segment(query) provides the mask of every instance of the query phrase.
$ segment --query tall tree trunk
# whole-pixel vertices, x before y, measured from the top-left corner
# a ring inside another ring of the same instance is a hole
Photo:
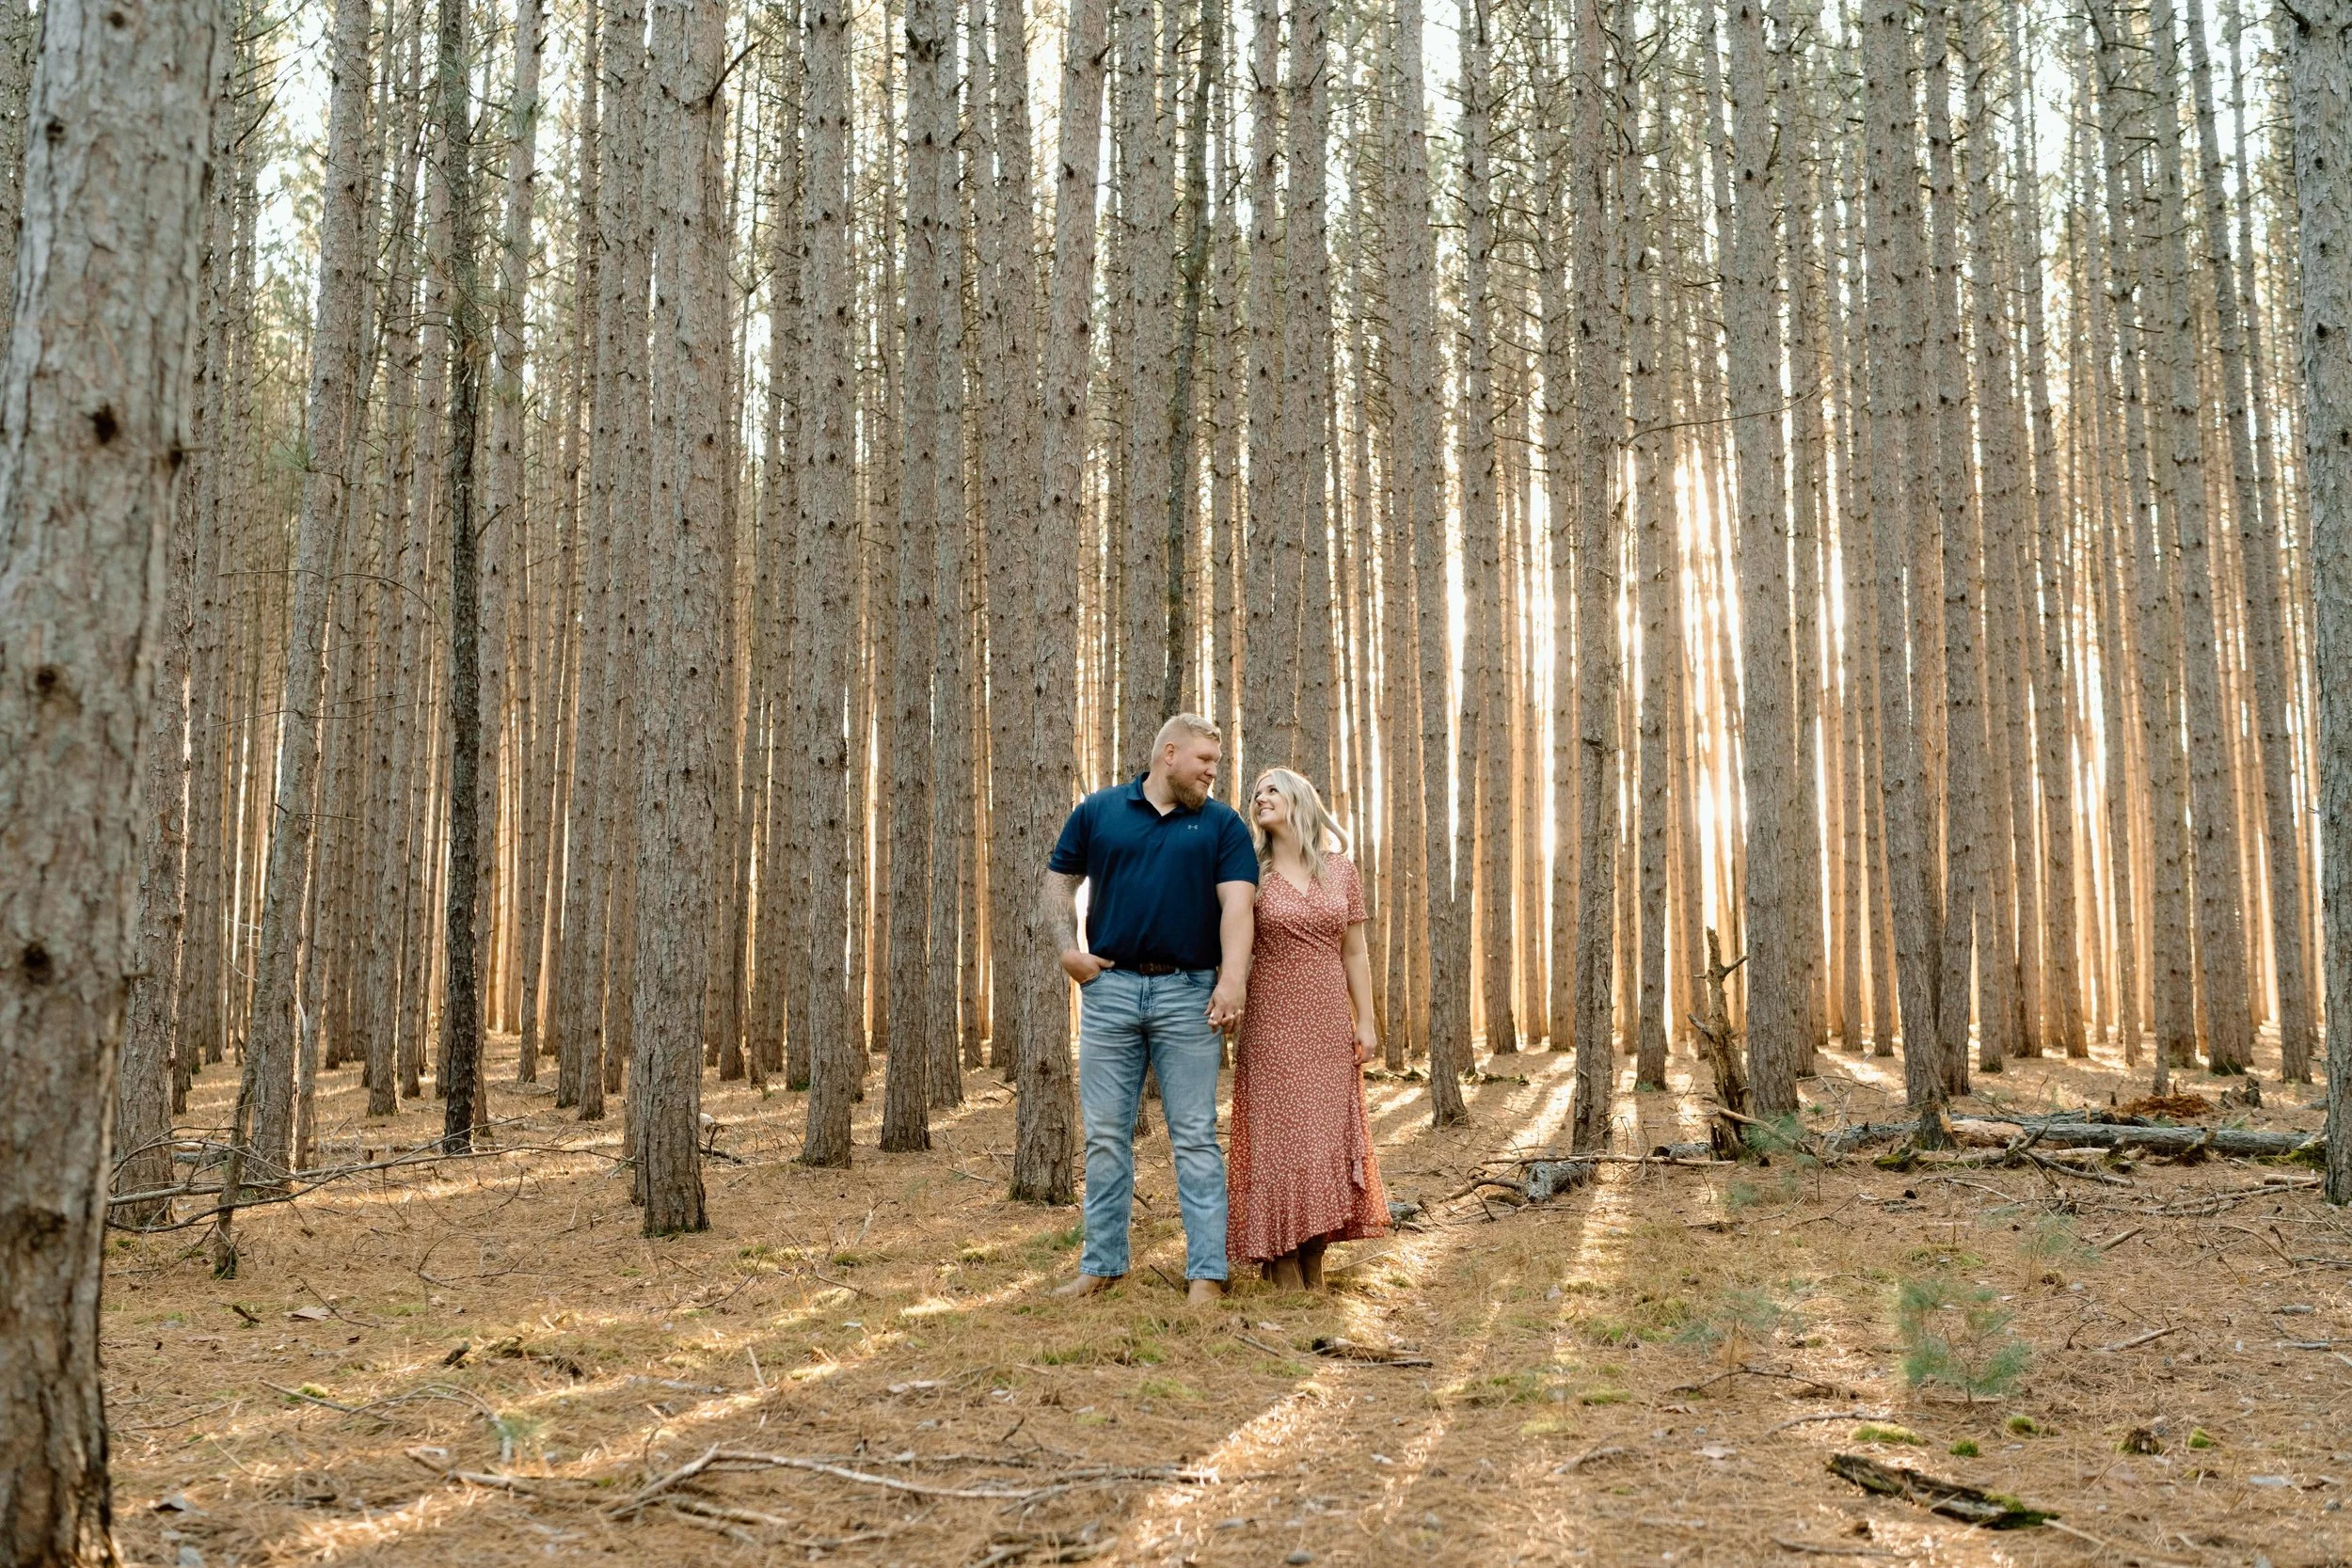
[[[2137,295],[2141,273],[2133,214],[2141,205],[2138,165],[2129,147],[2124,47],[2111,6],[2099,0],[2090,13],[2098,34],[2098,103],[2110,245],[2115,258],[2114,303],[2124,405],[2124,439],[2132,523],[2124,552],[2132,562],[2136,615],[2130,637],[2137,655],[2137,697],[2153,871],[2150,933],[2158,1092],[2170,1066],[2193,1060],[2196,1035],[2194,986],[2187,947],[2194,911],[2188,907],[2178,713],[2178,667],[2167,631],[2176,613],[2158,542],[2151,437],[2145,407],[2142,341],[2148,311]]]
[[[1171,581],[1182,577],[1182,558],[1170,551],[1166,492],[1161,482],[1170,465],[1174,335],[1174,151],[1169,139],[1175,119],[1174,60],[1166,61],[1168,103],[1160,103],[1164,69],[1156,46],[1152,0],[1118,0],[1116,53],[1120,89],[1117,96],[1118,185],[1126,277],[1121,390],[1129,402],[1124,454],[1127,474],[1116,546],[1121,555],[1118,700],[1113,713],[1118,736],[1117,769],[1123,775],[1147,764],[1146,749],[1169,709],[1162,706],[1163,690],[1182,671],[1169,669]]]
[[[345,495],[357,455],[365,258],[361,255],[364,147],[369,94],[370,0],[338,0],[333,35],[326,175],[320,215],[320,269],[307,400],[304,469],[290,585],[292,603],[273,817],[260,921],[253,1027],[247,1040],[243,1091],[251,1120],[237,1135],[249,1148],[248,1179],[280,1180],[292,1159],[294,1061],[300,1026],[296,990],[314,832],[330,580],[347,513]]]
[[[1462,40],[1464,261],[1459,471],[1466,628],[1464,696],[1458,768],[1462,856],[1458,865],[1465,891],[1475,885],[1480,962],[1475,978],[1489,1053],[1516,1053],[1518,1041],[1511,997],[1509,783],[1509,706],[1503,642],[1513,632],[1506,623],[1492,351],[1494,333],[1489,275],[1495,234],[1487,147],[1493,134],[1486,0],[1473,0],[1465,14]]]
[[[564,800],[562,911],[555,950],[549,1024],[558,1055],[556,1106],[580,1108],[585,1117],[590,1096],[602,1108],[603,974],[599,958],[605,946],[607,881],[597,874],[601,857],[594,841],[604,794],[603,736],[612,721],[608,634],[612,604],[609,590],[612,552],[610,495],[596,481],[610,474],[608,316],[604,308],[611,232],[602,223],[609,200],[602,176],[608,145],[600,133],[603,114],[602,7],[591,0],[583,24],[576,240],[579,377],[583,389],[581,417],[589,431],[589,459],[570,549],[580,579],[569,785]]]
[[[2217,129],[2210,59],[2201,5],[2188,0],[2186,12],[2196,117],[2202,157],[2204,269],[2220,356],[2230,468],[2232,519],[2244,551],[2243,602],[2249,679],[2261,751],[2271,941],[2277,977],[2282,1076],[2307,1082],[2314,1032],[2298,869],[2297,828],[2288,721],[2294,690],[2280,622],[2277,517],[2264,515],[2258,496],[2255,456],[2249,425],[2249,399],[2245,331],[2233,257],[2224,158]]]
[[[1789,623],[1788,537],[1776,251],[1768,163],[1774,142],[1766,87],[1767,51],[1761,0],[1731,0],[1729,50],[1734,206],[1717,221],[1731,235],[1724,294],[1738,472],[1744,788],[1749,851],[1744,897],[1748,990],[1747,1048],[1751,1097],[1757,1114],[1794,1112],[1810,1008],[1798,884],[1812,869],[1799,861],[1797,754],[1793,695],[1793,648]]]
[[[941,77],[931,135],[940,146],[944,169],[937,207],[941,372],[934,404],[941,456],[935,471],[933,664],[934,788],[930,792],[929,983],[929,1101],[935,1108],[961,1104],[964,1030],[977,1031],[976,1009],[962,1005],[962,991],[980,933],[968,915],[975,862],[972,828],[976,777],[973,716],[976,687],[971,653],[973,535],[965,476],[966,425],[962,214],[957,147],[958,113],[953,3],[945,9],[937,71]],[[986,50],[985,8],[973,4],[970,48],[978,55]],[[985,132],[985,86],[973,100],[975,116]],[[987,79],[983,60],[974,67],[982,85]],[[967,165],[977,176],[985,166],[977,159]]]
[[[1034,879],[1043,849],[1032,843],[1038,816],[1025,805],[1038,744],[1027,689],[1036,628],[1029,625],[1028,549],[1037,540],[1042,412],[1038,377],[1036,318],[1039,293],[1032,193],[1025,25],[1016,0],[995,0],[996,57],[991,78],[995,170],[980,212],[977,287],[986,387],[985,424],[1000,437],[983,446],[982,500],[992,529],[985,581],[990,741],[988,858],[992,1064],[1013,1077],[1024,1047],[1032,1037],[1029,1006],[1061,994],[1037,983],[1033,937]]]
[[[1972,535],[1979,521],[1971,436],[1967,369],[1959,295],[1958,190],[1950,114],[1950,7],[1945,0],[1932,0],[1925,8],[1924,104],[1933,205],[1931,230],[1931,307],[1934,343],[1933,442],[1938,509],[1943,705],[1937,717],[1944,752],[1942,881],[1948,894],[1938,957],[1938,1063],[1947,1095],[1967,1093],[1972,990],[1983,898],[1985,749],[1983,668],[1979,655],[1979,549]]]
[[[1419,655],[1417,670],[1424,887],[1430,912],[1427,980],[1429,1075],[1433,1120],[1441,1127],[1468,1117],[1458,1081],[1470,1057],[1470,892],[1467,858],[1457,858],[1450,783],[1454,708],[1439,420],[1439,364],[1436,342],[1436,267],[1426,130],[1421,0],[1398,0],[1394,109],[1400,119],[1395,269],[1391,304],[1399,324],[1398,427],[1404,495],[1403,527],[1409,535]]]
[[[804,511],[800,665],[803,733],[796,752],[808,758],[804,812],[810,926],[808,1004],[791,1021],[796,1037],[806,1022],[810,1093],[802,1161],[814,1166],[848,1164],[851,1118],[863,1057],[852,1031],[863,1031],[860,989],[847,965],[850,920],[850,752],[845,717],[858,714],[848,640],[855,634],[853,592],[854,483],[853,292],[850,258],[850,161],[848,18],[838,0],[813,0],[807,46],[808,373],[811,379],[810,429],[802,495]]]
[[[715,173],[724,150],[724,99],[717,90],[726,57],[724,0],[655,0],[646,141],[654,151],[655,294],[651,359],[653,485],[644,550],[651,589],[637,685],[664,698],[647,707],[639,772],[636,988],[627,1001],[634,1014],[630,1118],[646,1235],[706,1228],[699,1120],[714,881],[721,866],[719,816],[731,777],[723,765],[732,673],[720,642],[732,579],[732,532],[719,465],[731,341],[726,297],[727,232]]]
[[[1285,505],[1281,404],[1285,373],[1279,271],[1279,21],[1277,0],[1254,0],[1250,68],[1251,107],[1248,247],[1244,314],[1248,328],[1247,393],[1247,526],[1243,552],[1248,570],[1246,627],[1241,648],[1243,668],[1241,752],[1235,771],[1252,775],[1295,757],[1297,668],[1295,636],[1284,613],[1291,606],[1286,586],[1296,581],[1299,532]]]
[[[2198,914],[2197,938],[2210,1063],[2216,1071],[2244,1072],[2252,1058],[2253,1006],[2247,972],[2237,815],[2233,800],[2217,647],[2214,576],[2202,450],[2203,395],[2198,368],[2201,342],[2188,262],[2179,113],[2180,71],[2170,0],[2153,0],[2150,21],[2155,46],[2158,88],[2154,102],[2165,320],[2159,363],[2169,363],[2169,432],[2175,495],[2167,531],[2177,533]]]
[[[2352,123],[2342,108],[2352,93],[2352,6],[2331,0],[2290,16],[2280,29],[2288,59],[2297,201],[2301,284],[2300,349],[2316,669],[2342,671],[2352,658],[2352,362],[2343,350],[2352,319]],[[2352,1204],[2352,1029],[2340,1021],[2352,1020],[2352,856],[2336,854],[2324,861],[2322,972],[2327,978],[2328,1116],[2326,1193],[2331,1204]],[[2352,681],[2320,680],[2317,754],[2323,823],[2352,823]]]
[[[961,406],[944,403],[944,387],[961,374],[961,356],[945,353],[946,318],[961,311],[956,236],[954,9],[951,0],[909,0],[906,22],[907,71],[905,372],[899,383],[903,469],[899,491],[897,621],[904,656],[894,661],[895,706],[890,807],[883,814],[891,847],[889,1011],[894,1041],[887,1067],[881,1148],[897,1152],[928,1148],[935,1032],[953,1034],[952,994],[944,1015],[933,1015],[937,995],[927,943],[933,932],[932,903],[942,866],[933,864],[933,814],[925,803],[961,785],[937,765],[933,727],[962,697],[944,678],[952,664],[941,657],[938,601],[960,570],[960,561],[946,555],[940,541],[960,536],[961,517],[940,505],[948,495],[942,476],[961,465]],[[943,863],[952,889],[952,861]],[[932,657],[917,655],[927,641]]]
[[[138,961],[130,985],[114,1111],[112,1190],[118,1194],[163,1189],[174,1183],[171,1135],[173,1053],[188,1047],[176,1029],[186,908],[184,901],[189,795],[190,591],[196,558],[194,509],[185,505],[184,480],[170,510],[152,693],[148,696],[148,731],[141,761]],[[124,1206],[119,1223],[142,1225],[168,1219],[168,1200]]]
[[[1999,236],[2015,246],[2016,290],[2024,315],[2025,386],[2028,394],[2036,531],[2044,580],[2040,611],[2042,657],[2036,675],[2038,760],[2046,843],[2041,880],[2047,939],[2042,973],[2047,1028],[2069,1057],[2087,1056],[2078,960],[2078,918],[2076,907],[2074,769],[2071,755],[2075,701],[2067,657],[2069,603],[2058,579],[2063,497],[2049,374],[2042,255],[2041,205],[2032,136],[2016,136],[2014,186],[2007,211],[2016,214],[2017,230]],[[2029,71],[2015,0],[2010,0],[2010,99],[2013,123],[2027,124]],[[1994,153],[1989,145],[1981,154],[1989,165]]]
[[[1042,875],[1041,850],[1070,806],[1073,765],[1068,726],[1073,704],[1072,611],[1064,563],[1080,538],[1086,507],[1083,465],[1087,448],[1096,234],[1093,194],[1098,179],[1107,34],[1106,0],[1072,0],[1066,37],[1054,231],[1043,372],[1044,419],[1039,528],[1025,560],[1031,635],[1026,680],[1031,762],[1023,810],[1029,816],[1031,860],[1003,869],[1030,889]],[[1019,1056],[1017,1121],[1011,1188],[1015,1199],[1067,1204],[1073,1195],[1076,1124],[1068,1019],[1068,984],[1049,945],[1034,933],[1013,972],[1029,991],[1024,1011],[1032,1031]]]
[[[1575,1001],[1576,1092],[1570,1115],[1570,1147],[1579,1151],[1602,1149],[1609,1140],[1614,1073],[1613,939],[1617,825],[1617,573],[1615,482],[1623,423],[1619,342],[1623,316],[1609,265],[1608,164],[1603,155],[1609,125],[1603,0],[1578,0],[1574,88],[1576,178],[1569,198],[1579,346],[1576,392],[1579,406],[1576,560],[1576,669],[1579,689],[1579,874]]]
[[[1646,239],[1654,210],[1645,192],[1628,191],[1624,199],[1640,202],[1645,234],[1631,279],[1633,333],[1629,347],[1631,373],[1642,663],[1639,752],[1639,994],[1636,1010],[1636,1087],[1665,1088],[1672,1010],[1667,982],[1670,866],[1676,797],[1674,738],[1679,736],[1680,666],[1678,552],[1666,487],[1661,283],[1662,258],[1653,256]]]
[[[1214,709],[1209,686],[1191,672],[1202,640],[1195,519],[1199,489],[1198,460],[1199,372],[1212,229],[1208,157],[1213,113],[1212,96],[1222,71],[1225,0],[1201,0],[1196,8],[1198,34],[1192,98],[1184,154],[1182,213],[1185,241],[1181,261],[1172,381],[1168,391],[1171,441],[1168,451],[1165,550],[1169,568],[1167,574],[1166,649],[1159,711],[1169,714],[1185,705],[1187,689],[1200,686],[1192,705],[1203,712]],[[1165,31],[1172,35],[1180,14],[1172,0],[1167,0]],[[1173,87],[1162,120],[1172,128],[1178,114]],[[1214,635],[1221,645],[1229,634],[1220,621]],[[1168,69],[1172,76],[1176,62],[1171,50]],[[1219,372],[1214,384],[1221,391],[1225,377]]]
[[[1333,750],[1338,736],[1329,546],[1333,367],[1327,166],[1330,114],[1330,71],[1327,0],[1291,0],[1285,127],[1287,170],[1283,194],[1283,342],[1279,489],[1285,541],[1299,551],[1295,563],[1284,559],[1277,592],[1297,595],[1294,604],[1275,607],[1296,695],[1286,710],[1296,729],[1281,754],[1272,757],[1322,781],[1327,794],[1340,794]]]
[[[484,340],[478,275],[469,70],[467,55],[465,0],[438,0],[437,90],[441,150],[449,201],[450,393],[444,482],[450,559],[448,701],[450,719],[449,844],[444,893],[445,990],[441,1012],[441,1067],[437,1075],[447,1094],[442,1146],[454,1152],[470,1148],[481,1085],[483,952],[487,933],[477,928],[477,887],[486,830],[483,795],[482,753],[477,442]]]
[[[0,886],[0,924],[11,960],[0,974],[0,1068],[10,1092],[0,1124],[0,1560],[25,1564],[113,1562],[99,1320],[111,1098],[132,974],[140,961],[135,927],[143,838],[140,793],[160,649],[172,483],[187,449],[185,355],[194,334],[212,98],[222,89],[223,21],[216,3],[47,0],[29,116],[48,130],[25,150],[12,337],[0,387],[0,833],[12,872]]]
[[[534,219],[539,87],[546,0],[516,0],[514,33],[514,87],[509,108],[505,208],[493,334],[485,551],[505,579],[491,595],[492,606],[506,611],[491,631],[495,647],[509,642],[537,580],[532,571],[525,463],[525,310]],[[535,997],[525,995],[519,1021],[518,1078],[535,1081],[540,1035]],[[527,834],[517,831],[508,879],[520,883],[516,912],[539,892]],[[526,821],[535,822],[539,809],[528,797],[536,774],[518,768],[512,792]],[[499,722],[492,723],[483,763],[493,778],[490,799],[495,804]],[[489,683],[494,721],[502,718],[501,681]],[[532,698],[526,673],[515,682],[526,712]],[[513,752],[518,765],[526,752],[520,745]],[[520,738],[534,742],[527,728]]]
[[[1939,917],[1931,865],[1931,811],[1906,638],[1905,576],[1912,534],[1906,513],[1921,495],[1933,436],[1921,416],[1917,388],[1919,310],[1915,103],[1909,83],[1908,12],[1883,0],[1870,7],[1864,32],[1869,283],[1866,311],[1869,356],[1868,392],[1873,451],[1868,470],[1874,546],[1874,605],[1881,801],[1884,816],[1888,891],[1896,934],[1895,972],[1904,1048],[1907,1102],[1935,1126],[1945,1092],[1936,1046]],[[1928,585],[1914,578],[1911,592],[1924,594]]]

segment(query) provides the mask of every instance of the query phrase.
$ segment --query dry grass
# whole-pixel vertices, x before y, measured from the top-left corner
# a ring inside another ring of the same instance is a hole
[[[645,1241],[614,1163],[618,1125],[582,1126],[511,1085],[493,1094],[505,1154],[386,1172],[243,1218],[243,1276],[213,1281],[189,1231],[117,1240],[105,1302],[119,1538],[136,1562],[1043,1563],[1353,1564],[1815,1562],[2312,1564],[2351,1560],[2352,1227],[2288,1171],[2233,1162],[2139,1166],[2117,1188],[2030,1168],[1895,1174],[1851,1159],[1832,1169],[1609,1167],[1598,1183],[1531,1210],[1464,1197],[1392,1241],[1340,1249],[1336,1293],[1317,1300],[1246,1286],[1218,1311],[1191,1313],[1176,1290],[1183,1248],[1164,1137],[1142,1148],[1136,1274],[1107,1299],[1073,1305],[1043,1294],[1074,1262],[1078,1212],[1008,1203],[1009,1091],[977,1072],[925,1156],[872,1153],[878,1076],[850,1172],[796,1167],[803,1097],[708,1085],[707,1109],[723,1122],[706,1235]],[[1429,1201],[1460,1188],[1478,1161],[1547,1141],[1567,1106],[1566,1059],[1532,1055],[1494,1064],[1467,1129],[1432,1132],[1418,1084],[1375,1081],[1375,1124],[1392,1194]],[[1989,1286],[2033,1354],[2016,1391],[1994,1402],[1905,1387],[1892,1307],[1899,1280],[1932,1275]],[[2064,1528],[1991,1534],[1854,1490],[1823,1469],[1832,1451],[1853,1448],[2058,1509]],[[2131,1097],[2119,1063],[2020,1063],[1977,1107],[2014,1111]],[[435,1103],[369,1125],[350,1071],[331,1074],[322,1109],[332,1158],[425,1141],[439,1125]],[[1892,1115],[1899,1064],[1831,1054],[1807,1092],[1824,1120]],[[1701,1136],[1687,1091],[1621,1099],[1621,1148]],[[832,1465],[728,1469],[652,1486],[714,1447]],[[1306,1347],[1328,1335],[1428,1356],[1426,1370],[1327,1359]],[[2272,1085],[2257,1126],[2315,1126],[2317,1101]],[[230,1072],[202,1078],[190,1121],[224,1119]]]

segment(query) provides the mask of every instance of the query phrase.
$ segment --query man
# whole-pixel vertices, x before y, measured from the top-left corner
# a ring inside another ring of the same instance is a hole
[[[1221,1031],[1235,1026],[1242,1015],[1252,940],[1258,862],[1249,832],[1237,812],[1210,797],[1222,750],[1219,728],[1200,716],[1180,713],[1159,730],[1147,772],[1132,782],[1090,794],[1071,812],[1050,858],[1042,911],[1065,971],[1081,988],[1079,1088],[1086,1137],[1085,1240],[1080,1275],[1057,1293],[1079,1297],[1108,1288],[1128,1272],[1134,1169],[1133,1134],[1147,1067],[1156,1072],[1172,1147],[1186,1246],[1189,1300],[1198,1305],[1220,1298],[1226,1279],[1227,1175],[1215,1133]],[[1090,884],[1082,944],[1074,917],[1080,882]]]

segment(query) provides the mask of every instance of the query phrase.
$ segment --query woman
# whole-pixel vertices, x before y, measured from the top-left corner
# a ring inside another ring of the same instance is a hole
[[[1253,789],[1249,822],[1261,862],[1252,964],[1237,1047],[1229,1166],[1229,1258],[1261,1263],[1265,1277],[1283,1290],[1324,1290],[1323,1256],[1329,1242],[1380,1237],[1390,1230],[1385,1194],[1374,1156],[1359,1069],[1376,1049],[1363,898],[1358,873],[1340,848],[1341,834],[1311,783],[1292,769],[1276,768],[1261,775]]]

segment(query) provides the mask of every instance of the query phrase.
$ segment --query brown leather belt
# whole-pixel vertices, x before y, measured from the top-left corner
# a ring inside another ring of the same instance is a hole
[[[1181,973],[1181,967],[1173,964],[1154,961],[1146,961],[1125,965],[1131,972],[1145,976],[1163,976]]]

